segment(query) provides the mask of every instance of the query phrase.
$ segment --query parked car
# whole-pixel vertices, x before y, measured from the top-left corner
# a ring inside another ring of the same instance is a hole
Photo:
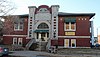
[[[9,49],[7,48],[3,48],[5,47],[0,46],[0,56],[7,55],[8,55],[9,51]]]
[[[100,44],[95,44],[95,47],[100,47]]]

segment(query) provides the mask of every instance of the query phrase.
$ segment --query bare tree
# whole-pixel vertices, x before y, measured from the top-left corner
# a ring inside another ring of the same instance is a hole
[[[3,27],[3,22],[1,21],[5,19],[1,17],[4,16],[11,14],[15,8],[15,6],[13,2],[10,1],[12,0],[0,0],[0,17],[1,15],[0,20],[0,31]]]
[[[11,0],[0,0],[0,16],[2,16],[9,15],[12,11],[13,10],[15,9],[14,3],[11,2]]]
[[[0,30],[2,30],[2,29],[4,25],[2,20],[3,20],[5,19],[1,17],[3,16],[6,16],[11,14],[15,8],[15,6],[13,2],[10,1],[12,0],[0,0]],[[2,31],[0,31],[0,32],[1,32]]]
[[[13,2],[10,1],[12,0],[0,0],[0,40],[0,42],[3,35],[4,29],[3,30],[4,26],[4,22],[2,21],[1,20],[4,20],[4,16],[11,15],[9,14],[13,13],[13,11],[15,8],[15,6]],[[8,25],[7,24],[7,26],[8,26]]]
[[[3,18],[5,18],[4,26],[3,30],[4,34],[8,34],[9,35],[13,32],[14,28],[14,26],[16,23],[23,22],[23,19],[20,19],[20,17],[16,15],[11,15],[13,16],[10,15]]]

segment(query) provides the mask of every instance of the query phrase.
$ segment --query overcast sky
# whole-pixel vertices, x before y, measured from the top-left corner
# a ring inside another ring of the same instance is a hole
[[[100,0],[12,0],[12,2],[14,2],[17,9],[16,10],[14,13],[15,14],[28,14],[28,6],[36,6],[37,7],[41,5],[49,5],[47,6],[55,5],[59,5],[60,6],[59,11],[60,12],[76,13],[96,13],[96,15],[95,15],[93,20],[94,22],[94,35],[97,36],[97,28],[98,28],[100,32],[100,28],[97,27],[100,27],[100,22],[99,24],[100,20],[100,17],[99,19],[100,15],[100,5],[99,7],[100,3]]]

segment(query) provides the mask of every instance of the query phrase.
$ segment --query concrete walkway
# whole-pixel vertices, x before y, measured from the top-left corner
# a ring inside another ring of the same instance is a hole
[[[61,55],[49,53],[45,52],[35,51],[11,51],[9,52],[14,52],[8,55],[14,56],[18,56],[31,57],[38,57],[38,55],[42,55],[42,57],[45,56],[46,57],[57,56],[58,57],[59,56],[60,57]]]

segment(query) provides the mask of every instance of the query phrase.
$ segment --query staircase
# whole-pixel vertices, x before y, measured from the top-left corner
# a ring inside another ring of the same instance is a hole
[[[36,43],[36,42],[35,38],[33,38],[26,44],[26,48],[29,49],[32,44],[35,43]]]
[[[42,51],[46,50],[46,48],[47,42],[42,41],[37,43],[38,44],[38,48],[36,50]]]
[[[43,50],[48,50],[50,46],[50,39],[47,40],[47,42],[44,41],[36,42],[35,38],[33,38],[26,45],[26,49],[29,50],[30,47],[33,47],[36,46],[34,44],[36,44],[39,45],[37,47],[35,50],[38,50],[38,51],[40,50],[40,51],[43,51]],[[33,44],[33,43],[35,43]]]
[[[49,50],[48,49],[50,46],[50,39],[49,39],[45,42],[46,41],[41,41],[36,44],[38,44],[38,48],[36,48],[36,50],[43,51]]]
[[[48,50],[49,49],[51,45],[50,38],[47,40],[46,50]]]

